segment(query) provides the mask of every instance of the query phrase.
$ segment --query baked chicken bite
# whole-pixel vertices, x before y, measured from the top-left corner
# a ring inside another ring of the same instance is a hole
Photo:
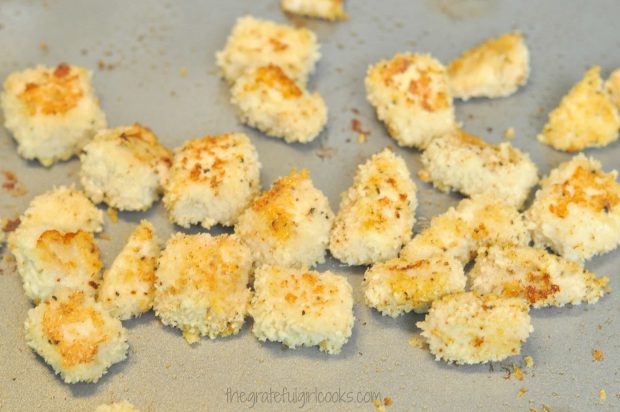
[[[419,173],[420,178],[425,181],[431,181],[435,187],[443,191],[455,190],[467,196],[478,194],[489,191],[502,200],[511,205],[521,208],[528,197],[529,193],[538,181],[538,170],[527,154],[522,152],[507,142],[496,145],[486,143],[481,139],[460,130],[435,139],[431,142],[421,156],[421,160],[424,167]]]
[[[241,133],[231,133],[215,136],[207,136],[187,141],[180,148],[176,149],[171,170],[164,186],[165,190],[163,201],[172,222],[186,228],[193,224],[198,224],[207,229],[216,224],[230,226],[235,224],[238,217],[260,190],[260,164],[256,150],[248,137]]]
[[[17,142],[19,155],[26,159],[37,160],[45,166],[49,166],[59,160],[65,160],[79,153],[82,148],[94,135],[100,129],[106,126],[105,116],[100,107],[90,82],[93,73],[83,68],[62,63],[55,68],[41,66],[10,74],[4,82],[4,88],[0,101],[4,112],[5,126],[11,133]]]
[[[252,299],[250,313],[254,320],[253,333],[261,341],[270,341],[281,342],[289,348],[295,348],[299,346],[319,346],[320,350],[332,354],[338,354],[351,335],[354,322],[352,288],[345,277],[334,274],[328,271],[322,273],[300,269],[265,265],[256,270],[254,284],[255,293]]]
[[[285,12],[303,16],[314,17],[329,20],[331,21],[347,19],[348,17],[344,9],[343,4],[344,0],[281,0],[281,7]]]
[[[558,150],[571,152],[580,151],[589,147],[600,147],[605,146],[617,139],[620,126],[620,114],[609,95],[605,92],[600,74],[600,67],[594,66],[587,71],[582,80],[577,83],[561,101],[558,107],[549,113],[548,122],[538,136],[539,141],[549,145]]]
[[[86,193],[94,203],[104,202],[117,209],[134,211],[148,209],[160,196],[163,191],[163,183],[169,171],[172,161],[172,155],[169,150],[160,144],[155,134],[149,129],[137,123],[132,126],[101,130],[84,148],[81,157],[80,181]]]
[[[417,54],[405,53],[396,55],[390,60],[383,60],[371,66],[368,70],[365,82],[368,101],[375,107],[378,118],[385,123],[389,133],[401,146],[413,146],[422,150],[435,138],[451,131],[456,127],[452,97],[449,90],[445,66],[428,54]]]
[[[339,211],[335,219],[330,238],[330,250],[332,255],[341,261],[350,265],[368,264],[396,257],[404,243],[410,239],[415,221],[415,210],[417,206],[416,185],[411,179],[406,163],[389,149],[386,149],[374,155],[358,168],[353,185],[343,195]]]
[[[563,259],[544,250],[526,246],[502,245],[497,245],[487,248],[483,248],[478,251],[475,265],[469,273],[472,283],[472,289],[483,294],[491,293],[508,297],[517,297],[524,298],[532,307],[562,306],[566,304],[595,303],[605,294],[608,278],[598,278],[592,273],[584,269],[580,264]]]
[[[566,259],[579,262],[615,249],[620,243],[620,185],[617,181],[617,171],[604,172],[600,162],[580,154],[561,164],[545,178],[541,180],[541,187],[536,194],[535,199],[527,213],[527,217],[533,225],[532,238],[539,247],[549,247]]]
[[[447,68],[451,92],[454,97],[464,100],[474,97],[504,97],[515,93],[518,88],[526,83],[529,75],[529,51],[523,40],[522,34],[518,32],[510,32],[497,37],[488,39],[474,47],[466,51],[450,63]]]
[[[309,267],[324,261],[324,257],[334,216],[327,199],[324,194],[313,185],[308,171],[305,169],[300,172],[292,171],[290,175],[282,177],[275,181],[270,189],[257,197],[239,218],[235,232],[252,251],[257,263],[297,267]]]
[[[249,68],[273,64],[281,67],[288,77],[292,78],[301,85],[305,86],[309,75],[313,72],[316,62],[320,59],[319,45],[315,34],[308,29],[279,24],[266,20],[259,19],[249,16],[239,17],[235,24],[224,48],[216,54],[216,60],[222,76],[231,84]]]
[[[152,224],[143,219],[130,236],[126,244],[114,261],[108,271],[104,273],[102,282],[98,291],[97,299],[109,312],[113,316],[122,320],[141,315],[151,309],[155,293],[155,272],[160,251],[160,243]]]
[[[156,273],[154,308],[156,314],[164,324],[181,330],[185,339],[191,344],[199,341],[201,336],[207,336],[211,339],[221,336],[236,335],[241,328],[247,313],[251,295],[248,284],[253,265],[252,257],[250,251],[236,236],[226,235],[212,236],[206,233],[191,235],[178,233],[169,239],[161,255]]]
[[[459,364],[473,364],[500,361],[520,353],[521,346],[533,330],[528,310],[528,304],[521,298],[504,298],[493,295],[480,295],[473,292],[463,292],[447,295],[434,302],[424,321],[417,324],[436,359]]]
[[[110,366],[124,360],[127,355],[128,346],[126,332],[120,321],[110,316],[106,310],[91,297],[81,291],[61,289],[29,311],[25,326],[26,343],[52,367],[66,383],[89,382],[97,382],[107,371]]]
[[[242,122],[259,130],[273,137],[281,138],[288,142],[308,143],[317,137],[327,122],[327,108],[323,99],[318,93],[310,93],[299,86],[278,66],[271,64],[248,69],[237,79],[231,91],[232,96],[231,101],[237,108]]]

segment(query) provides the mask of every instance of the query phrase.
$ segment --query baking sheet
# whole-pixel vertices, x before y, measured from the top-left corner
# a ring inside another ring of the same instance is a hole
[[[395,147],[364,97],[363,79],[368,65],[400,51],[430,52],[445,63],[476,42],[512,29],[523,30],[531,51],[532,74],[526,87],[510,98],[456,102],[457,115],[467,130],[493,142],[502,141],[505,128],[515,127],[514,145],[529,152],[543,174],[570,156],[536,143],[535,136],[545,123],[546,115],[589,65],[600,64],[605,75],[620,64],[620,40],[617,27],[620,4],[616,0],[580,1],[419,0],[347,1],[350,21],[336,23],[300,20],[319,35],[323,57],[309,86],[323,94],[330,109],[329,125],[316,141],[307,145],[288,145],[240,125],[229,102],[228,86],[215,75],[214,52],[222,47],[235,19],[245,13],[286,23],[276,0],[198,1],[154,1],[2,0],[0,4],[0,76],[40,63],[51,65],[64,61],[93,68],[95,87],[111,127],[138,121],[150,126],[170,148],[189,138],[237,130],[248,133],[257,147],[264,167],[261,177],[263,188],[294,167],[307,167],[336,210],[340,193],[350,185],[357,163],[388,145],[405,157],[413,175],[420,169],[419,152]],[[238,336],[188,346],[177,331],[163,326],[150,314],[126,323],[131,347],[128,360],[114,366],[98,384],[65,385],[24,343],[22,324],[29,306],[11,262],[4,259],[0,276],[0,410],[91,410],[100,403],[127,399],[145,411],[244,410],[373,410],[370,396],[390,397],[394,403],[387,410],[542,410],[544,404],[552,411],[620,409],[618,312],[620,301],[616,291],[596,305],[532,311],[535,331],[521,351],[536,361],[521,382],[507,375],[505,368],[522,363],[522,356],[490,365],[458,367],[435,362],[429,352],[408,345],[422,316],[411,314],[393,321],[362,305],[361,280],[364,268],[346,268],[331,259],[323,266],[347,275],[354,288],[356,321],[352,337],[339,356],[328,356],[313,348],[285,351],[279,343],[261,344],[251,335],[249,321]],[[29,191],[22,197],[0,192],[0,216],[17,216],[35,195],[55,185],[77,182],[78,160],[64,162],[47,169],[17,157],[14,143],[4,128],[0,132],[0,169],[13,171]],[[108,265],[142,216],[152,220],[164,240],[175,231],[159,205],[146,213],[121,213],[119,222],[105,224],[112,241],[99,241],[105,261]],[[417,179],[419,204],[417,229],[460,198],[439,193]],[[620,251],[588,261],[588,269],[611,278],[611,288],[617,287]],[[620,143],[589,152],[608,169],[620,168]],[[367,143],[359,144],[350,122],[357,118],[370,133]],[[603,362],[592,361],[594,348],[603,351]],[[599,399],[600,388],[608,393],[605,402]]]

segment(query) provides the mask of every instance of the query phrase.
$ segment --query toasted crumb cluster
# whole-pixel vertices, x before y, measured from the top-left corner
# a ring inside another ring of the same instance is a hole
[[[30,160],[35,159],[45,166],[49,166],[59,160],[65,160],[79,153],[83,146],[90,141],[97,131],[106,126],[105,116],[99,106],[99,102],[94,93],[90,82],[92,73],[84,68],[65,64],[61,64],[55,68],[41,66],[10,74],[4,82],[4,89],[0,99],[4,113],[5,127],[10,131],[17,142],[19,155]]]
[[[471,291],[447,295],[434,302],[424,321],[417,324],[436,359],[459,364],[473,364],[500,361],[520,353],[521,345],[533,331],[528,310],[528,305],[524,300],[517,298],[503,298],[493,295],[479,295]]]
[[[307,270],[265,265],[256,270],[254,284],[255,294],[252,300],[250,312],[254,320],[253,333],[261,341],[270,341],[281,342],[289,348],[295,348],[299,346],[319,346],[320,350],[332,354],[338,354],[351,335],[354,321],[352,288],[345,277],[334,274],[328,271],[321,273]]]
[[[506,142],[498,145],[489,144],[477,137],[460,130],[433,140],[422,154],[421,159],[425,169],[421,170],[421,175],[431,181],[435,187],[443,191],[456,190],[465,195],[470,196],[490,191],[507,203],[521,208],[526,200],[532,188],[538,181],[537,168],[528,155]]]
[[[378,309],[382,314],[394,317],[413,311],[417,313],[426,313],[433,302],[447,294],[465,290],[466,280],[462,264],[448,255],[436,255],[425,259],[413,260],[398,258],[375,264],[367,270],[364,276],[363,283],[365,302],[371,307]]]
[[[306,84],[308,77],[313,71],[316,63],[320,57],[318,41],[314,33],[304,28],[297,28],[247,16],[238,19],[229,36],[224,49],[216,54],[217,64],[221,71],[222,75],[231,84],[249,68],[273,64],[282,68],[286,75],[303,86]]]
[[[159,142],[155,134],[149,129],[137,123],[131,126],[102,130],[95,135],[94,139],[84,147],[81,159],[80,181],[86,193],[95,203],[105,202],[110,206],[120,210],[146,210],[158,199],[163,191],[163,183],[168,174],[172,161],[172,154],[163,146]]]
[[[541,181],[541,186],[531,207],[527,212],[527,216],[534,226],[532,238],[539,247],[549,247],[565,258],[574,261],[584,261],[596,255],[608,252],[616,248],[620,243],[620,185],[617,181],[617,171],[605,173],[599,161],[580,154],[561,164]]]
[[[612,103],[616,106],[617,110],[620,110],[620,68],[614,71],[609,77],[605,84],[605,88]]]
[[[446,70],[442,64],[428,54],[417,54],[405,53],[396,55],[390,60],[382,60],[369,68],[365,81],[368,101],[375,107],[378,118],[386,124],[389,134],[402,146],[413,146],[424,150],[431,140],[455,129],[455,119],[452,98],[448,86]]]
[[[561,101],[558,107],[551,112],[547,123],[538,137],[539,141],[549,145],[558,150],[572,152],[582,150],[589,147],[602,147],[618,139],[618,131],[620,127],[620,113],[604,89],[600,74],[600,67],[594,66],[587,71],[582,80],[577,83]]]
[[[155,293],[155,272],[160,251],[160,243],[152,224],[143,219],[130,236],[126,244],[114,261],[108,271],[104,273],[103,280],[99,289],[97,299],[109,312],[113,316],[122,320],[141,315],[151,309]]]
[[[165,191],[163,202],[173,222],[183,227],[189,227],[193,224],[198,224],[207,229],[216,224],[229,226],[235,224],[238,217],[260,190],[260,164],[256,150],[248,137],[241,133],[230,133],[225,135],[210,136],[189,140],[176,150],[169,177],[165,183]]]
[[[34,308],[29,310],[25,326],[26,343],[45,360],[66,383],[87,382],[97,382],[106,372],[110,366],[126,359],[128,347],[126,333],[120,321],[109,315],[105,309],[82,291],[72,291],[64,289],[58,291]]]
[[[103,404],[98,406],[95,410],[95,412],[140,412],[140,410],[126,400],[119,402],[115,402],[108,404]]]
[[[584,269],[580,264],[566,260],[544,250],[526,246],[498,245],[479,250],[477,256],[475,265],[469,273],[472,283],[472,289],[484,294],[492,293],[500,296],[524,298],[532,307],[562,306],[566,304],[595,303],[605,294],[608,278],[598,278],[592,273]]]
[[[510,243],[520,245],[527,245],[530,241],[529,229],[524,218],[515,207],[507,204],[489,193],[476,195],[469,199],[463,199],[457,206],[440,215],[435,216],[431,221],[429,227],[413,238],[403,249],[400,256],[409,260],[419,260],[435,255],[447,255],[455,258],[465,265],[475,256],[476,250],[480,247],[500,243]]]
[[[281,0],[281,6],[284,11],[290,13],[304,16],[320,18],[332,21],[347,19],[348,17],[344,9],[343,4],[344,0]]]
[[[156,273],[154,311],[164,324],[175,327],[181,330],[185,339],[190,343],[198,342],[201,336],[207,336],[211,339],[237,334],[243,325],[250,301],[251,293],[247,286],[250,278],[253,263],[250,251],[236,236],[227,235],[213,236],[206,233],[191,235],[178,233],[169,239],[161,255]]]
[[[240,217],[234,232],[247,244],[254,254],[255,260],[260,264],[270,264],[297,267],[309,267],[324,261],[324,257],[334,216],[327,199],[323,193],[314,186],[307,170],[299,172],[292,171],[289,176],[282,177],[275,181],[270,189],[256,198]]]
[[[518,88],[526,83],[529,75],[529,51],[523,40],[522,34],[518,32],[513,32],[489,39],[466,51],[460,56],[449,64],[447,68],[451,92],[454,97],[466,100],[473,97],[504,97],[515,93]]]
[[[372,157],[358,168],[353,185],[343,196],[330,237],[330,250],[333,256],[341,261],[350,265],[368,264],[396,257],[404,243],[410,239],[415,221],[415,210],[417,206],[416,185],[411,179],[405,160],[386,149]]]
[[[318,93],[310,93],[299,86],[277,65],[268,65],[249,69],[237,79],[231,91],[232,96],[231,101],[237,108],[242,122],[259,130],[271,136],[283,139],[287,142],[297,142],[306,143],[311,141],[317,137],[327,122],[327,108],[323,99]]]

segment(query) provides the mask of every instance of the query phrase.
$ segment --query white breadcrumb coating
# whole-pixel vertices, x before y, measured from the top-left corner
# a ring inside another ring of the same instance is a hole
[[[472,289],[483,294],[491,293],[508,297],[522,297],[533,307],[562,306],[566,304],[595,303],[605,294],[608,281],[607,277],[598,278],[592,273],[584,269],[582,265],[567,260],[543,250],[527,246],[501,245],[497,245],[487,248],[483,248],[478,251],[475,265],[469,273],[472,283]]]
[[[620,67],[611,74],[605,84],[605,88],[611,101],[615,105],[617,110],[620,110]]]
[[[582,79],[562,99],[558,107],[549,113],[548,122],[538,136],[539,141],[549,145],[558,150],[571,152],[580,151],[589,147],[601,147],[617,140],[620,127],[620,113],[603,87],[603,82],[600,76],[600,67],[594,66],[587,71]]]
[[[529,75],[529,51],[523,39],[523,35],[518,32],[510,32],[497,37],[488,39],[474,47],[467,50],[449,64],[447,68],[452,95],[465,101],[473,97],[487,97],[491,98],[508,96],[516,92],[518,88],[526,83]]]
[[[207,136],[187,141],[175,151],[173,163],[169,176],[165,184],[165,191],[163,202],[173,222],[187,228],[194,224],[198,224],[207,229],[216,224],[228,226],[234,225],[242,211],[246,209],[253,198],[259,193],[260,187],[259,179],[261,166],[256,149],[247,136],[241,133],[230,133],[216,136]]]
[[[580,262],[615,249],[620,243],[620,185],[617,181],[617,170],[605,173],[600,162],[580,154],[561,164],[545,178],[541,180],[541,187],[536,194],[535,199],[527,213],[527,218],[533,225],[532,237],[537,246],[550,248],[566,259]]]
[[[418,54],[404,53],[397,54],[390,60],[383,60],[369,67],[365,81],[368,101],[375,107],[378,118],[385,123],[389,133],[401,146],[412,146],[424,150],[431,140],[455,129],[455,119],[452,98],[448,86],[446,70],[441,63],[428,54]]]
[[[156,275],[154,309],[156,314],[164,324],[180,329],[188,343],[197,343],[202,335],[214,339],[219,336],[236,335],[243,325],[249,306],[251,294],[248,286],[253,264],[250,250],[234,235],[226,235],[212,236],[206,233],[191,235],[177,233],[169,239],[160,257]]]
[[[119,402],[115,402],[108,404],[102,404],[98,406],[95,410],[95,412],[141,412],[136,407],[126,400]]]
[[[124,320],[141,315],[152,308],[155,291],[155,272],[160,252],[160,243],[152,224],[143,219],[129,237],[123,249],[115,259],[108,271],[104,273],[102,282],[98,291],[97,299],[109,312],[114,317]]]
[[[327,108],[323,99],[317,92],[310,93],[298,85],[278,66],[272,64],[264,66],[253,67],[244,72],[236,81],[231,90],[231,103],[237,107],[238,114],[242,122],[259,130],[270,136],[284,139],[287,143],[294,142],[306,143],[315,139],[324,127],[327,121]]]
[[[420,157],[424,167],[419,173],[423,180],[430,180],[434,186],[443,191],[455,190],[467,196],[478,194],[488,191],[492,192],[507,203],[521,209],[529,194],[538,181],[538,170],[527,154],[522,152],[507,142],[496,145],[486,143],[481,139],[460,130],[432,140]]]
[[[521,346],[533,330],[528,310],[530,306],[521,298],[504,298],[493,295],[480,295],[473,292],[462,292],[448,295],[434,302],[424,321],[417,324],[436,359],[459,364],[473,364],[500,361],[520,353]]]
[[[163,183],[168,174],[172,161],[172,155],[169,150],[160,144],[155,134],[149,129],[137,123],[130,126],[101,130],[95,136],[84,148],[81,157],[80,181],[86,193],[94,203],[104,202],[117,209],[135,211],[149,209],[152,204],[158,200],[163,190]]]
[[[0,99],[5,121],[4,125],[11,133],[17,142],[19,155],[26,159],[35,159],[45,166],[49,166],[59,160],[66,160],[79,153],[83,146],[90,141],[97,131],[106,126],[105,116],[99,106],[99,101],[94,94],[91,84],[92,72],[80,67],[65,64],[61,64],[55,68],[41,66],[10,74],[4,82],[4,89]]]
[[[425,259],[413,260],[398,258],[375,264],[367,270],[364,276],[363,283],[365,301],[367,305],[378,310],[384,315],[394,317],[413,311],[417,313],[423,313],[427,312],[432,302],[447,294],[465,290],[466,280],[462,264],[457,260],[447,255],[436,255]]]
[[[348,18],[343,6],[344,0],[281,0],[281,7],[285,12],[309,17],[321,18],[332,21],[339,20],[343,20]]]
[[[415,219],[415,211],[417,206],[416,185],[412,180],[405,161],[387,148],[374,155],[363,164],[358,166],[353,185],[347,192],[343,193],[339,211],[335,219],[330,238],[330,250],[332,255],[341,261],[350,265],[368,264],[396,257],[404,243],[410,240]]]
[[[281,342],[289,348],[295,348],[299,346],[319,346],[320,350],[332,354],[340,353],[341,349],[351,335],[354,322],[352,288],[346,278],[327,271],[322,273],[301,269],[265,265],[256,270],[254,285],[255,292],[252,302],[250,312],[254,320],[253,333],[261,341],[270,341]]]
[[[104,308],[91,297],[80,291],[63,290],[59,291],[29,311],[25,326],[25,335],[26,343],[49,364],[66,383],[89,382],[97,382],[107,371],[110,366],[126,359],[128,347],[126,332],[120,321],[110,316]]]
[[[300,172],[292,171],[290,175],[282,177],[275,181],[270,189],[256,198],[240,217],[234,232],[250,247],[257,263],[297,267],[308,267],[324,262],[324,257],[334,216],[327,199],[324,194],[313,185],[308,171],[305,169]]]
[[[249,68],[273,64],[281,67],[288,76],[304,87],[309,76],[314,70],[315,65],[321,56],[319,50],[319,45],[315,34],[306,28],[298,28],[248,16],[238,18],[238,19],[229,36],[224,49],[216,53],[216,61],[223,77],[231,84]]]
[[[430,223],[429,227],[413,238],[402,250],[400,256],[409,260],[416,260],[444,254],[455,258],[463,264],[468,263],[475,255],[476,251],[479,247],[491,245],[497,243],[510,243],[520,245],[527,245],[531,241],[529,230],[523,215],[513,206],[507,204],[490,193],[476,195],[469,199],[463,199],[455,208],[451,208],[446,212],[433,218]]]

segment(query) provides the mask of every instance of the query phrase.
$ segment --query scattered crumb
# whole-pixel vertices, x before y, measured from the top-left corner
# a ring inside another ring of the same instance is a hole
[[[98,69],[103,71],[104,70],[113,70],[115,66],[113,64],[109,63],[106,64],[103,60],[99,60],[97,64]]]
[[[515,137],[515,132],[514,128],[510,127],[505,130],[504,135],[506,138],[511,139]]]
[[[372,402],[375,408],[378,412],[385,412],[386,410],[384,405],[382,405],[381,401],[378,399],[376,399]]]
[[[534,359],[530,356],[525,356],[523,359],[524,362],[526,367],[528,368],[532,368],[534,365]]]
[[[39,44],[39,49],[44,52],[47,53],[49,50],[49,48],[46,42],[42,41]]]
[[[419,336],[414,336],[410,338],[409,343],[410,346],[418,348],[423,349],[426,347],[426,344],[424,340]]]
[[[513,366],[513,373],[515,377],[517,380],[522,381],[524,377],[524,375],[522,371],[518,366],[514,365]]]
[[[592,353],[593,360],[599,362],[603,360],[603,355],[602,351],[598,350],[593,350]]]
[[[19,182],[15,173],[9,170],[3,170],[2,173],[4,177],[4,181],[2,185],[3,189],[10,194],[15,197],[23,196],[27,193],[27,189]]]
[[[3,228],[2,229],[5,233],[9,233],[12,232],[17,229],[17,228],[20,224],[21,223],[20,218],[17,218],[13,219],[7,220]]]
[[[188,71],[185,67],[181,67],[179,70],[179,75],[182,77],[186,77],[188,73]]]
[[[118,221],[118,213],[116,209],[109,207],[107,210],[107,214],[109,218],[112,223],[117,223]]]
[[[519,389],[518,395],[519,397],[523,397],[526,393],[527,392],[527,388],[523,387]]]
[[[166,369],[168,369],[172,366],[171,365],[170,363],[166,363],[165,366]]]
[[[542,106],[541,105],[538,109],[538,113],[540,114],[544,114],[545,110],[546,109]]]
[[[383,401],[383,404],[386,406],[391,406],[393,403],[393,401],[391,397],[385,397]]]
[[[98,238],[104,240],[108,241],[112,239],[111,238],[107,233],[100,233],[98,236]]]
[[[351,126],[352,130],[360,134],[366,134],[366,135],[370,134],[370,132],[363,129],[362,122],[357,119],[352,119],[351,124]]]
[[[356,140],[358,144],[362,144],[366,142],[369,135],[362,133],[358,135],[357,140]]]
[[[605,401],[607,398],[606,391],[604,389],[600,389],[599,392],[599,398],[601,401]]]
[[[428,182],[430,181],[430,177],[429,173],[425,169],[421,169],[420,171],[419,169],[418,175],[419,179],[424,182]]]
[[[315,150],[315,155],[321,159],[321,160],[330,159],[336,153],[337,149],[333,147],[326,146],[322,146]]]

